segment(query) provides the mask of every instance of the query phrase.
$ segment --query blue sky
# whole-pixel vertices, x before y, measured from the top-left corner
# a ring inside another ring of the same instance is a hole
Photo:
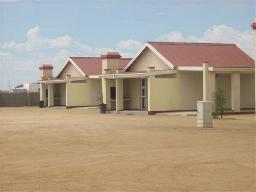
[[[146,0],[66,0],[0,0],[0,21],[1,25],[0,36],[0,89],[8,89],[8,80],[11,80],[11,86],[21,83],[35,81],[39,78],[38,66],[43,63],[51,63],[55,66],[55,75],[65,63],[68,56],[79,56],[98,55],[105,50],[112,50],[119,51],[125,56],[133,56],[143,44],[147,40],[176,41],[230,42],[235,43],[250,55],[252,55],[253,46],[252,41],[252,32],[250,28],[250,24],[255,16],[255,2],[250,0]]]

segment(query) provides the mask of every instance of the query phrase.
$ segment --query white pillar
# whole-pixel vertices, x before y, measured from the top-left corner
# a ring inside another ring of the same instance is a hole
[[[48,107],[54,106],[54,91],[53,84],[51,83],[49,84],[48,85]]]
[[[209,75],[208,79],[209,83],[209,87],[207,97],[209,101],[212,101],[214,96],[213,94],[215,93],[216,87],[216,76],[215,72],[208,72],[208,77]]]
[[[147,81],[147,94],[148,110],[148,114],[153,114],[154,108],[153,101],[154,103],[153,98],[153,90],[154,78],[156,78],[152,75],[153,76],[148,76]]]
[[[71,93],[70,89],[71,83],[71,77],[72,76],[68,75],[66,77],[66,108],[69,108],[71,106],[70,101],[70,97]]]
[[[209,84],[208,69],[208,63],[203,63],[203,101],[207,101],[208,100]]]
[[[240,73],[236,72],[235,72],[231,74],[231,106],[232,110],[236,111],[240,111]]]
[[[255,69],[254,71],[255,75],[255,111],[256,109],[256,46],[254,46],[254,63]],[[256,44],[256,19],[255,17],[254,21],[251,26],[254,31],[253,40],[254,38],[254,45]],[[255,117],[256,119],[256,114]]]
[[[123,110],[123,79],[116,79],[116,111]]]
[[[214,92],[215,92],[215,76],[216,76],[214,72],[209,72],[208,65],[208,63],[203,63],[203,101],[212,101]]]
[[[103,103],[107,105],[107,110],[111,110],[111,105],[110,90],[110,80],[105,78],[102,78],[102,91]]]
[[[46,85],[44,83],[40,83],[40,101],[44,101],[44,105],[46,105]]]

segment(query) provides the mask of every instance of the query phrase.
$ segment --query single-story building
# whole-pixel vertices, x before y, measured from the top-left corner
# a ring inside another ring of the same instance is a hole
[[[54,78],[52,74],[53,66],[48,64],[45,64],[39,67],[41,73],[40,88],[40,100],[44,101],[44,105],[49,107],[56,106],[76,107],[79,106],[97,106],[102,98],[101,80],[100,76],[102,72],[101,57],[70,57],[68,61],[59,74]],[[121,58],[119,63],[118,68],[122,69],[128,64],[131,59],[129,58]]]
[[[68,106],[90,106],[98,104],[97,97],[103,97],[103,102],[107,105],[107,109],[119,111],[126,110],[144,110],[150,113],[165,111],[177,111],[196,110],[196,101],[203,100],[213,100],[215,90],[220,89],[223,91],[226,99],[226,109],[234,111],[239,111],[245,109],[255,109],[255,78],[254,71],[255,67],[254,60],[245,53],[234,44],[206,43],[187,43],[165,42],[147,42],[137,55],[132,59],[123,59],[117,52],[109,52],[102,54],[100,58],[71,58],[57,77],[53,79],[51,78],[41,80],[41,90],[45,90],[47,85],[48,87],[48,98],[54,98],[54,103],[48,99],[48,106],[52,106],[56,103]],[[42,73],[47,73],[46,67],[42,66]],[[45,98],[45,91],[41,91],[43,92],[41,99]]]

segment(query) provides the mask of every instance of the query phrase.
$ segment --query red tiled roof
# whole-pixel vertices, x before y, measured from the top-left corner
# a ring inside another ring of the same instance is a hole
[[[185,43],[163,42],[147,42],[152,46],[163,56],[171,63],[176,66],[202,66],[202,62],[208,62],[210,67],[223,68],[245,68],[250,67],[248,68],[254,67],[254,60],[250,57],[234,44],[207,43]]]
[[[99,57],[70,57],[81,70],[87,75],[100,75],[102,72],[101,58]],[[132,58],[121,58],[120,61],[118,68],[120,69],[124,69],[124,67],[128,64],[131,59]]]

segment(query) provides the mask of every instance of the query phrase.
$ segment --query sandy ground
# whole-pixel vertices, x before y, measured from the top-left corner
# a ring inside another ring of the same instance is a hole
[[[157,115],[150,116],[144,115],[118,115],[114,114],[100,115],[97,110],[87,109],[68,109],[10,108],[0,108],[0,191],[48,191],[53,192],[74,191],[136,191],[141,192],[162,191],[254,191],[256,187],[255,150],[255,123],[253,115],[226,116],[223,120],[214,120],[214,129],[195,128],[196,117],[192,116],[182,117],[183,116]]]

